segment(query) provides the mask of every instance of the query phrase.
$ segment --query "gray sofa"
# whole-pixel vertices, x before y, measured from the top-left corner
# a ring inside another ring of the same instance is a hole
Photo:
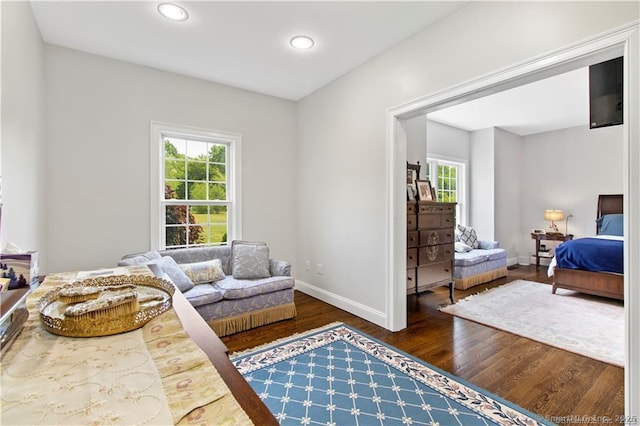
[[[295,279],[291,277],[291,265],[287,262],[269,258],[267,245],[263,243],[235,241],[229,246],[199,247],[130,254],[123,256],[118,265],[122,266],[140,264],[157,265],[154,269],[159,269],[164,277],[171,280],[196,310],[220,337],[277,321],[295,317],[294,291]]]

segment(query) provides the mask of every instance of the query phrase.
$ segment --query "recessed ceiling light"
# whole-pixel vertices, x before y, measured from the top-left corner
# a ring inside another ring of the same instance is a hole
[[[187,11],[183,8],[175,4],[169,3],[163,3],[158,6],[158,11],[160,14],[168,19],[176,21],[184,21],[188,19],[188,15]]]
[[[314,46],[314,41],[310,37],[303,35],[297,35],[299,36],[294,36],[290,41],[291,46],[297,49],[306,50],[304,49],[309,49]]]

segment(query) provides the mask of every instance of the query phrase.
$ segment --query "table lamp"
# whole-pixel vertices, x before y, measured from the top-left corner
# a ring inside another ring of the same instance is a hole
[[[558,228],[554,221],[558,221],[563,219],[564,218],[562,210],[545,210],[544,219],[547,220],[551,221],[551,226],[550,224],[551,232],[549,233],[559,233]]]

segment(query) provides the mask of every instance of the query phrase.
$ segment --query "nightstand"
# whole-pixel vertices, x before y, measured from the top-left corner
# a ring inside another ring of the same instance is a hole
[[[531,233],[531,238],[536,241],[536,250],[535,254],[536,258],[536,270],[539,269],[540,263],[540,247],[541,241],[545,240],[552,241],[568,241],[574,239],[572,234],[565,235],[560,233],[548,233],[544,234],[538,233]]]

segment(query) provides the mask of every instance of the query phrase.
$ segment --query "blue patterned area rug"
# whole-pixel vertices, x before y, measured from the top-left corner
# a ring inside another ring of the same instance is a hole
[[[343,324],[336,324],[231,356],[231,360],[281,424],[326,425],[513,425],[533,425],[552,424],[521,408],[430,365]]]

